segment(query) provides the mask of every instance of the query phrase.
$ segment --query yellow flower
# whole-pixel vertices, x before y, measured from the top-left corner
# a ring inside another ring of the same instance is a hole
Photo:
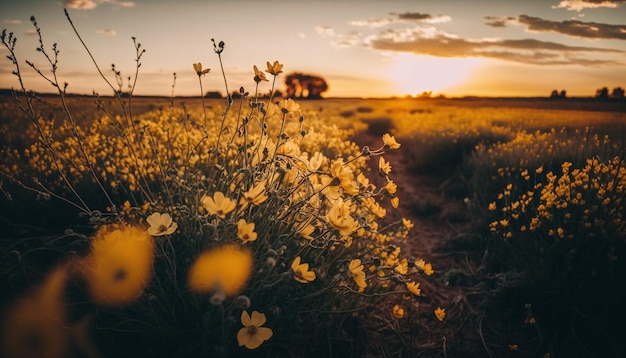
[[[253,259],[251,251],[242,247],[235,245],[225,245],[213,249],[200,255],[189,270],[188,282],[191,290],[200,293],[207,293],[221,289],[228,296],[232,296],[238,293],[245,285],[249,277],[253,267]]]
[[[257,240],[257,233],[254,231],[255,227],[255,222],[247,223],[245,219],[240,219],[237,223],[238,237],[245,243]]]
[[[244,346],[249,349],[257,349],[264,341],[268,340],[273,336],[273,332],[270,328],[262,327],[266,320],[266,315],[257,311],[253,311],[251,317],[247,311],[242,311],[241,320],[244,327],[240,329],[237,335],[237,338],[239,346]]]
[[[420,284],[419,282],[407,282],[406,284],[407,290],[413,294],[413,295],[418,296],[421,294],[421,289],[419,288]]]
[[[205,74],[210,72],[210,70],[209,68],[205,69],[202,68],[202,64],[200,63],[194,63],[193,66],[194,71],[196,72],[198,76],[200,76],[205,75]]]
[[[203,206],[209,214],[216,215],[221,218],[225,218],[227,214],[231,212],[235,209],[236,205],[235,201],[229,198],[225,197],[223,193],[218,191],[213,194],[213,197],[207,196],[206,195],[202,197],[201,202]]]
[[[385,186],[385,187],[387,191],[390,195],[394,195],[397,191],[397,186],[392,180],[388,180],[386,185]]]
[[[266,191],[266,186],[267,180],[263,180],[248,190],[247,192],[243,193],[242,197],[240,200],[240,204],[244,209],[249,204],[255,205],[259,205],[267,200]]]
[[[364,266],[360,259],[354,259],[350,261],[350,262],[348,267],[352,277],[360,289],[367,287],[366,276],[364,270]]]
[[[298,255],[294,260],[291,265],[291,269],[293,274],[293,278],[297,281],[301,283],[307,283],[315,280],[316,278],[315,272],[309,270],[309,264],[305,263],[301,264],[301,259]]]
[[[399,204],[399,197],[392,197],[394,198],[390,199],[390,202],[393,208],[398,208]]]
[[[1,327],[2,337],[0,353],[5,357],[34,358],[59,358],[67,356],[70,342],[70,332],[68,328],[64,299],[67,274],[64,266],[60,266],[50,273],[43,284],[14,303],[5,312],[3,326]]]
[[[379,169],[379,173],[383,176],[389,174],[391,171],[391,167],[390,163],[385,161],[385,159],[381,156],[379,159],[378,167]]]
[[[158,236],[169,235],[175,232],[178,226],[176,222],[173,222],[171,217],[168,213],[160,214],[162,213],[155,212],[149,216],[146,220],[150,226],[147,230],[148,234],[154,236]]]
[[[439,321],[443,321],[445,317],[445,309],[439,307],[433,311],[436,317]]]
[[[386,151],[390,149],[396,149],[400,148],[401,144],[397,143],[395,137],[387,133],[385,133],[382,138],[384,146],[383,149]]]
[[[404,317],[405,313],[405,309],[396,304],[393,308],[392,312],[393,312],[394,317],[398,319],[402,319]]]
[[[402,218],[402,221],[404,226],[407,230],[411,230],[414,226],[414,225],[411,220],[404,218]]]
[[[423,270],[426,275],[429,276],[433,274],[434,272],[433,268],[432,270],[432,265],[430,263],[426,263],[424,266]]]
[[[263,72],[258,69],[256,65],[254,65],[253,68],[255,74],[254,76],[254,80],[256,83],[260,83],[262,81],[268,81],[268,80]]]
[[[498,208],[497,207],[495,202],[491,202],[490,204],[489,202],[488,209],[490,211],[494,211]]]
[[[403,259],[402,261],[397,264],[394,268],[395,271],[403,275],[406,275],[408,272],[408,263],[407,259]]]
[[[353,172],[351,169],[344,165],[343,159],[338,159],[331,164],[331,173],[333,177],[339,180],[341,186],[345,192],[351,195],[355,195],[359,193],[358,187],[353,180]]]
[[[348,203],[343,201],[342,199],[338,199],[328,212],[326,218],[331,226],[338,230],[341,236],[347,236],[353,233],[358,227],[358,222],[350,214],[352,207]]]
[[[91,296],[96,305],[121,305],[130,303],[139,297],[151,278],[153,259],[153,238],[145,231],[132,226],[120,227],[115,225],[103,228],[98,231],[91,243],[91,252],[86,259],[86,276]]]
[[[312,240],[315,238],[310,235],[315,231],[315,226],[314,226],[311,224],[305,224],[299,231],[299,233],[301,237],[306,239],[308,240]]]
[[[272,63],[271,65],[269,61],[267,61],[267,69],[268,70],[264,71],[276,76],[284,71],[282,71],[283,67],[283,64],[281,64],[277,61],[274,61],[273,65]]]
[[[299,112],[300,110],[300,106],[297,102],[290,98],[286,98],[288,99],[284,99],[279,102],[279,108],[286,113],[292,113]]]

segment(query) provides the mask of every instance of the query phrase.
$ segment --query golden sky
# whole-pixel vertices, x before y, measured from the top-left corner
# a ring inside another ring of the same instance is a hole
[[[46,73],[50,67],[36,50],[38,40],[29,16],[35,16],[43,34],[44,46],[51,51],[52,43],[59,44],[59,81],[69,83],[68,92],[111,94],[65,18],[63,9],[67,8],[74,23],[108,79],[114,83],[111,64],[126,78],[135,75],[135,51],[131,37],[135,37],[145,50],[135,90],[140,95],[171,95],[176,72],[174,93],[178,95],[199,95],[198,81],[191,64],[199,62],[212,71],[203,78],[204,90],[225,92],[218,59],[213,51],[212,38],[227,44],[222,56],[230,90],[242,87],[251,92],[254,88],[252,65],[265,69],[266,60],[283,62],[285,74],[296,71],[319,75],[327,80],[329,87],[326,97],[378,97],[415,95],[426,91],[449,96],[548,96],[553,89],[566,90],[569,96],[593,96],[597,87],[626,87],[626,3],[622,0],[498,0],[436,0],[340,1],[270,0],[263,1],[227,0],[210,1],[174,0],[25,0],[0,3],[0,20],[4,29],[18,37],[16,49],[21,70],[28,88],[44,92],[54,91],[24,61],[29,60]],[[12,74],[14,67],[6,57],[8,51],[3,47],[0,51],[0,88],[15,87],[19,84]],[[283,79],[278,77],[278,86],[283,87]],[[269,90],[269,84],[263,83],[262,90]]]

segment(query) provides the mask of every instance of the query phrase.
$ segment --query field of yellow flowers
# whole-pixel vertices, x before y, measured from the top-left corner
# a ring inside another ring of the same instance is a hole
[[[24,85],[0,103],[0,176],[1,182],[0,293],[0,350],[6,357],[134,357],[349,356],[353,357],[542,356],[623,356],[619,326],[626,316],[621,286],[626,273],[624,209],[626,186],[623,103],[480,100],[411,99],[294,101],[257,90],[260,83],[278,84],[285,65],[276,60],[250,66],[250,87],[223,99],[144,99],[111,85],[113,96],[70,97],[56,77],[56,46],[49,48],[41,41],[40,52],[49,63],[49,69],[35,68],[48,79],[56,96],[38,96]],[[1,39],[21,80],[15,37],[5,31]],[[200,82],[212,73],[198,62],[189,66]],[[213,50],[221,64],[224,42],[213,41]],[[135,42],[138,69],[143,49]]]

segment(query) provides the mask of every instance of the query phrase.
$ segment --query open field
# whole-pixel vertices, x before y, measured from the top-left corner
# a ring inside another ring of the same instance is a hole
[[[0,172],[4,196],[0,199],[0,257],[3,346],[15,349],[6,339],[41,339],[45,347],[76,356],[188,356],[519,357],[622,357],[626,352],[622,343],[626,296],[621,288],[626,274],[626,102],[583,99],[334,99],[266,104],[264,113],[237,98],[226,111],[225,100],[199,99],[136,98],[120,106],[116,99],[69,98],[66,112],[55,97],[34,104],[34,121],[19,111],[10,97],[0,99]],[[230,276],[208,264],[206,269],[219,284],[194,283],[195,260],[227,243],[246,248],[222,259],[243,276]],[[114,225],[136,229],[125,238],[153,233],[148,254],[137,243],[120,249],[99,245],[125,229],[103,230]],[[238,335],[243,324],[253,336],[263,324],[274,332],[251,351]],[[104,283],[94,262],[105,268],[112,257],[123,257],[111,266],[117,281]],[[135,271],[149,272],[134,285],[124,286]],[[166,213],[174,218],[154,226],[154,213]],[[56,313],[55,319],[26,314],[21,311]],[[261,319],[239,317],[248,311],[265,314]],[[121,352],[119,341],[131,348]]]

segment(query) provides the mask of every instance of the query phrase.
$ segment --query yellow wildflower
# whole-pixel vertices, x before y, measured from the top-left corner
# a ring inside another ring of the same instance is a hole
[[[19,357],[48,358],[65,357],[68,353],[70,332],[66,320],[65,304],[63,301],[67,276],[65,267],[62,266],[53,270],[42,285],[13,304],[5,311],[2,329],[2,337],[0,354],[6,357]]]
[[[378,167],[379,169],[379,173],[382,175],[380,176],[388,175],[391,171],[391,167],[390,163],[385,161],[385,160],[382,156],[379,159]]]
[[[266,186],[267,180],[263,180],[248,190],[247,192],[243,193],[242,197],[240,200],[240,205],[244,208],[249,204],[255,205],[259,205],[267,200],[266,191]]]
[[[199,77],[200,76],[204,75],[210,72],[210,70],[209,68],[205,69],[202,68],[202,64],[200,63],[193,63],[193,68]]]
[[[218,191],[213,194],[213,197],[207,196],[203,196],[201,200],[202,206],[206,209],[208,213],[212,215],[216,215],[221,218],[225,218],[227,214],[231,212],[235,209],[236,205],[235,201],[231,199],[226,197],[223,193]]]
[[[172,220],[170,214],[166,213],[160,214],[162,213],[155,212],[149,216],[146,220],[150,226],[147,230],[148,234],[152,236],[158,236],[169,235],[175,232],[178,226],[177,223]]]
[[[420,284],[419,282],[407,282],[406,284],[407,290],[411,293],[416,296],[419,296],[421,293],[421,289],[419,288]]]
[[[255,241],[257,238],[257,233],[254,231],[255,227],[255,222],[247,223],[245,219],[240,219],[237,223],[237,228],[238,232],[237,233],[238,237],[245,243]]]
[[[390,202],[393,208],[398,208],[399,204],[399,197],[392,197],[394,198],[390,199]]]
[[[242,247],[235,245],[225,245],[213,249],[200,255],[189,270],[188,282],[191,290],[200,293],[206,293],[221,289],[225,295],[230,296],[236,295],[243,288],[247,281],[253,267],[253,259],[251,251]]]
[[[350,261],[348,267],[349,271],[353,279],[360,289],[361,290],[367,287],[366,276],[364,270],[364,266],[360,259],[354,259]]]
[[[408,273],[408,263],[407,259],[404,259],[398,263],[394,268],[394,270],[400,274],[405,275]]]
[[[257,311],[253,311],[251,317],[247,311],[242,311],[241,320],[244,327],[240,329],[237,335],[237,339],[239,346],[244,346],[249,349],[257,349],[264,341],[268,340],[273,336],[273,332],[270,328],[262,327],[266,320],[266,315]]]
[[[297,256],[292,263],[291,266],[292,273],[295,280],[301,283],[307,283],[315,280],[316,278],[315,272],[309,270],[309,264],[305,263],[301,264],[301,257]]]
[[[311,224],[305,224],[299,231],[299,233],[301,237],[306,239],[308,240],[312,240],[315,238],[310,235],[315,231],[315,226],[314,226]]]
[[[282,71],[284,65],[279,63],[278,61],[274,61],[273,65],[272,63],[271,65],[269,61],[267,61],[267,70],[264,71],[276,76],[284,71]]]
[[[331,226],[338,230],[341,236],[347,236],[353,233],[358,227],[358,222],[350,214],[352,207],[349,203],[345,202],[341,199],[338,199],[328,212],[326,218]]]
[[[395,195],[397,191],[397,186],[392,180],[388,180],[385,186],[385,187],[387,191],[390,195]]]
[[[439,321],[443,321],[445,317],[445,309],[439,307],[433,311],[436,317]]]
[[[405,309],[396,304],[393,308],[392,310],[394,317],[398,319],[402,319],[405,315]]]
[[[433,274],[434,272],[433,268],[432,270],[432,265],[430,263],[426,263],[424,266],[423,270],[426,275],[429,276]]]
[[[402,222],[404,226],[407,230],[411,230],[414,226],[413,222],[411,220],[404,218],[402,218]]]
[[[355,195],[359,193],[358,187],[353,180],[353,172],[351,169],[344,165],[343,159],[338,159],[331,164],[331,173],[334,178],[338,179],[340,183],[339,185],[343,188],[345,192],[351,195]]]
[[[86,276],[91,296],[94,302],[99,305],[117,305],[128,304],[139,297],[151,278],[153,259],[153,238],[145,231],[132,226],[120,227],[113,225],[108,227],[104,227],[97,232],[91,243],[91,252],[86,259]]]
[[[397,143],[395,137],[387,133],[385,133],[382,138],[384,146],[384,151],[391,149],[396,149],[400,148],[401,144]]]
[[[256,83],[260,83],[262,81],[268,81],[268,80],[263,72],[258,69],[256,65],[254,65],[253,68],[255,74],[254,76],[254,80]]]

